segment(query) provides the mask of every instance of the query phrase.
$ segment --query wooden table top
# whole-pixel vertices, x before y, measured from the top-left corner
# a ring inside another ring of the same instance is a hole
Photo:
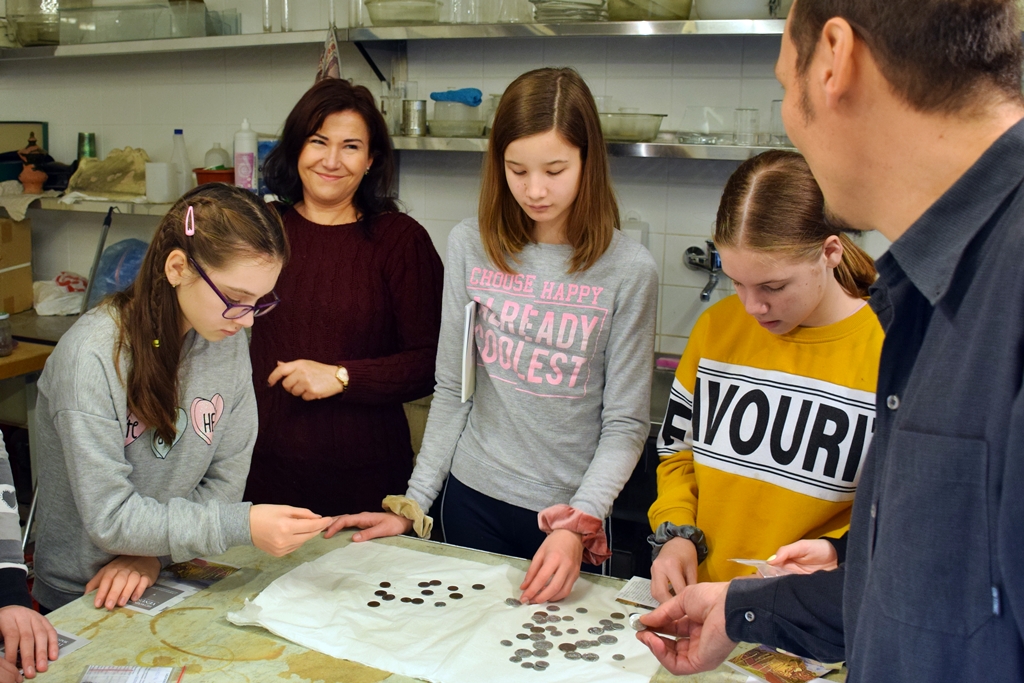
[[[54,346],[24,342],[19,342],[10,356],[0,357],[0,380],[8,379],[29,373],[42,371],[46,360],[53,351]]]
[[[291,569],[349,543],[353,531],[346,531],[329,540],[314,538],[286,558],[274,558],[252,547],[236,547],[212,560],[243,567],[244,569],[153,617],[122,608],[109,612],[92,607],[91,598],[82,598],[50,614],[51,622],[58,628],[92,640],[87,646],[50,665],[50,670],[38,678],[46,683],[77,683],[88,665],[132,665],[186,667],[183,683],[260,683],[280,680],[295,683],[417,683],[412,679],[312,651],[256,627],[238,627],[226,621],[225,613],[241,609],[246,598],[255,598],[267,585]],[[488,564],[512,564],[526,569],[525,561],[407,537],[398,537],[375,541],[423,552],[453,556]],[[691,677],[673,677],[661,668],[651,683],[743,683],[748,678],[724,666],[715,671]],[[584,574],[580,579],[621,588],[623,580]]]

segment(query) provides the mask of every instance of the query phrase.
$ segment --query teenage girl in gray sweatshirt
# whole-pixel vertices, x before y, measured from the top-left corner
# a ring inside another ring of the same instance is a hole
[[[520,76],[505,92],[496,112],[482,184],[479,219],[463,221],[449,235],[441,335],[436,366],[436,388],[423,442],[406,495],[385,498],[385,512],[337,517],[326,535],[349,525],[367,529],[353,536],[356,541],[415,530],[422,535],[429,533],[430,520],[423,515],[438,495],[446,542],[533,559],[522,587],[524,601],[542,602],[566,598],[580,572],[581,560],[596,566],[609,556],[602,521],[636,465],[649,430],[649,398],[657,298],[657,271],[650,253],[618,232],[618,211],[610,183],[606,153],[594,100],[580,76],[570,69],[543,69]],[[460,402],[464,309],[475,301],[475,393],[470,401]]]
[[[186,193],[170,210],[158,228],[133,286],[81,318],[63,337],[48,360],[38,383],[36,447],[40,469],[34,595],[43,607],[53,610],[96,588],[95,606],[111,609],[141,596],[164,564],[222,552],[234,545],[252,544],[274,555],[287,554],[324,529],[328,521],[304,509],[241,503],[258,425],[245,333],[238,334],[278,303],[272,290],[289,250],[279,217],[255,194],[222,184],[208,184]]]

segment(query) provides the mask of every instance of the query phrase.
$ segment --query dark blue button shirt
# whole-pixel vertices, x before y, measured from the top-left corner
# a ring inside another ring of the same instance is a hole
[[[849,661],[850,681],[952,682],[963,681],[1024,681],[1024,282],[1024,122],[1020,122],[1003,135],[878,261],[879,279],[870,301],[886,331],[879,372],[876,432],[861,478],[851,520],[846,564],[835,572],[732,584],[726,605],[727,631],[733,639],[765,643],[821,659]],[[742,617],[748,610],[760,617],[752,623]]]

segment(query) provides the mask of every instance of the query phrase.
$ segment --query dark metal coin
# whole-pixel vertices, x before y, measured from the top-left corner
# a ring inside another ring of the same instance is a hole
[[[521,667],[524,668],[529,669],[533,669],[534,667],[534,663],[529,661],[525,661],[521,663]]]
[[[549,663],[544,660],[540,660],[534,663],[534,668],[537,670],[543,670],[549,667]]]
[[[450,594],[449,597],[456,600],[460,599],[464,596],[460,593],[455,592]]]
[[[428,583],[432,586],[440,586],[442,581],[434,579],[436,580],[432,580]]]
[[[596,640],[590,640],[589,643],[591,647],[596,647],[600,646],[600,642]]]
[[[518,599],[510,597],[505,600],[505,604],[511,607],[517,607],[523,605]]]
[[[434,605],[436,607],[445,607],[446,605],[446,603],[442,601],[437,601],[439,602],[435,602]]]
[[[538,641],[535,645],[536,648],[542,650],[549,650],[553,648],[555,644],[550,641],[545,640],[543,641]]]
[[[529,630],[533,628],[533,624],[529,623],[523,623],[522,626],[522,628]]]
[[[406,596],[405,596],[400,599],[400,601],[403,603],[409,603],[413,600],[412,599]]]
[[[584,614],[589,613],[587,609],[583,607],[578,607],[575,611],[580,614]]]
[[[500,641],[500,644],[507,647],[511,647],[513,645],[512,641],[508,640],[504,640]]]
[[[561,621],[562,620],[560,616],[558,615],[550,615],[547,617],[547,621],[553,623],[557,623]]]
[[[559,637],[563,635],[562,631],[558,630],[556,630],[551,632],[552,637]]]
[[[533,616],[547,617],[548,616],[547,612],[543,611],[538,611],[533,613]]]
[[[614,623],[605,630],[613,630],[617,631],[622,630],[626,627],[623,624],[619,623]]]
[[[370,607],[374,607],[373,608],[381,606],[379,605],[381,604],[377,601],[371,601],[366,604]]]
[[[530,629],[531,633],[542,633],[546,630],[544,628],[537,626],[531,626]]]
[[[560,610],[560,606],[552,604],[554,605],[549,605],[545,608],[550,612],[556,612]]]
[[[532,655],[539,658],[547,655],[547,651],[539,648],[532,651]]]
[[[576,640],[574,645],[579,649],[588,649],[590,646],[590,640]]]
[[[518,663],[522,661],[521,657],[519,657],[514,655],[509,658],[509,661],[514,663]]]
[[[558,628],[552,625],[549,625],[544,627],[545,630],[549,632],[554,632]]]
[[[574,621],[574,617],[570,615],[565,615],[560,618],[564,621]]]
[[[430,585],[429,581],[422,581],[418,583],[418,587],[423,588],[429,587]]]
[[[481,584],[475,584],[471,587],[475,590],[483,590],[485,589],[485,585]]]
[[[545,636],[541,633],[532,633],[527,637],[531,640],[536,642],[537,641],[544,640]]]
[[[387,594],[387,591],[383,590],[378,590],[374,592],[374,596],[382,597]]]
[[[614,623],[612,620],[608,619],[601,619],[598,623],[605,626],[610,625]]]
[[[534,615],[531,619],[534,623],[538,624],[542,624],[547,623],[548,619],[547,617],[542,616],[538,616]]]
[[[598,637],[598,641],[602,644],[606,645],[610,644],[614,644],[618,642],[618,640],[615,636],[609,635],[602,635]]]
[[[387,594],[383,596],[382,597],[383,600],[388,601],[394,600],[396,596],[392,594]]]
[[[594,662],[599,660],[599,655],[591,652],[587,652],[582,655],[583,661]]]
[[[525,640],[529,639],[529,634],[523,633],[518,633],[517,635],[516,633],[516,638],[520,640]]]
[[[421,591],[421,595],[427,596],[431,596],[434,594],[433,590],[425,589]]]
[[[558,645],[558,649],[564,652],[571,652],[576,650],[576,646],[572,643],[562,643]]]
[[[582,659],[582,653],[575,651],[565,652],[564,657],[569,660],[578,660]]]
[[[382,581],[384,582],[380,582],[379,586],[382,588],[387,588],[391,587],[391,583],[386,581]]]
[[[588,633],[593,634],[591,635],[596,635],[604,633],[604,628],[597,626],[588,628]]]
[[[611,619],[625,619],[625,615],[623,613],[615,612],[610,614]]]
[[[612,654],[612,659],[616,661],[624,661],[625,657],[624,655],[620,654],[614,654],[613,656]]]
[[[567,634],[574,635],[578,634],[578,630],[574,628],[568,628],[566,632]]]
[[[423,604],[424,600],[419,597],[415,597],[417,598],[412,598],[411,602],[414,604]]]
[[[460,587],[456,586],[448,586],[447,590],[452,591],[458,591]]]
[[[514,655],[521,657],[527,657],[532,656],[532,651],[528,649],[520,648],[515,651]]]

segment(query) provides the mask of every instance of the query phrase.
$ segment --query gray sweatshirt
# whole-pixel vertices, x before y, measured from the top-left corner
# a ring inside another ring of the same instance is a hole
[[[0,608],[15,604],[30,607],[32,603],[28,593],[26,577],[27,573],[21,546],[21,532],[16,493],[8,456],[2,436],[0,436]]]
[[[249,504],[241,501],[257,431],[257,417],[246,338],[243,333],[212,344],[191,331],[186,335],[179,372],[180,394],[175,441],[169,445],[127,411],[126,393],[112,360],[118,328],[108,308],[102,307],[83,316],[62,338],[47,362],[38,384],[36,449],[39,468],[39,488],[34,595],[41,604],[53,610],[82,595],[86,582],[117,555],[168,557],[175,562],[223,552],[232,546],[250,544]],[[122,352],[121,377],[127,378],[129,359]]]
[[[649,407],[658,283],[655,263],[646,249],[616,231],[607,252],[588,270],[567,276],[571,246],[532,243],[521,252],[514,276],[497,272],[484,252],[475,218],[458,224],[449,235],[441,332],[436,365],[436,386],[423,441],[407,494],[427,511],[450,473],[474,490],[507,503],[537,511],[562,502],[602,520],[635,467],[649,432]],[[476,389],[471,401],[460,404],[464,309],[471,300],[476,300]]]

